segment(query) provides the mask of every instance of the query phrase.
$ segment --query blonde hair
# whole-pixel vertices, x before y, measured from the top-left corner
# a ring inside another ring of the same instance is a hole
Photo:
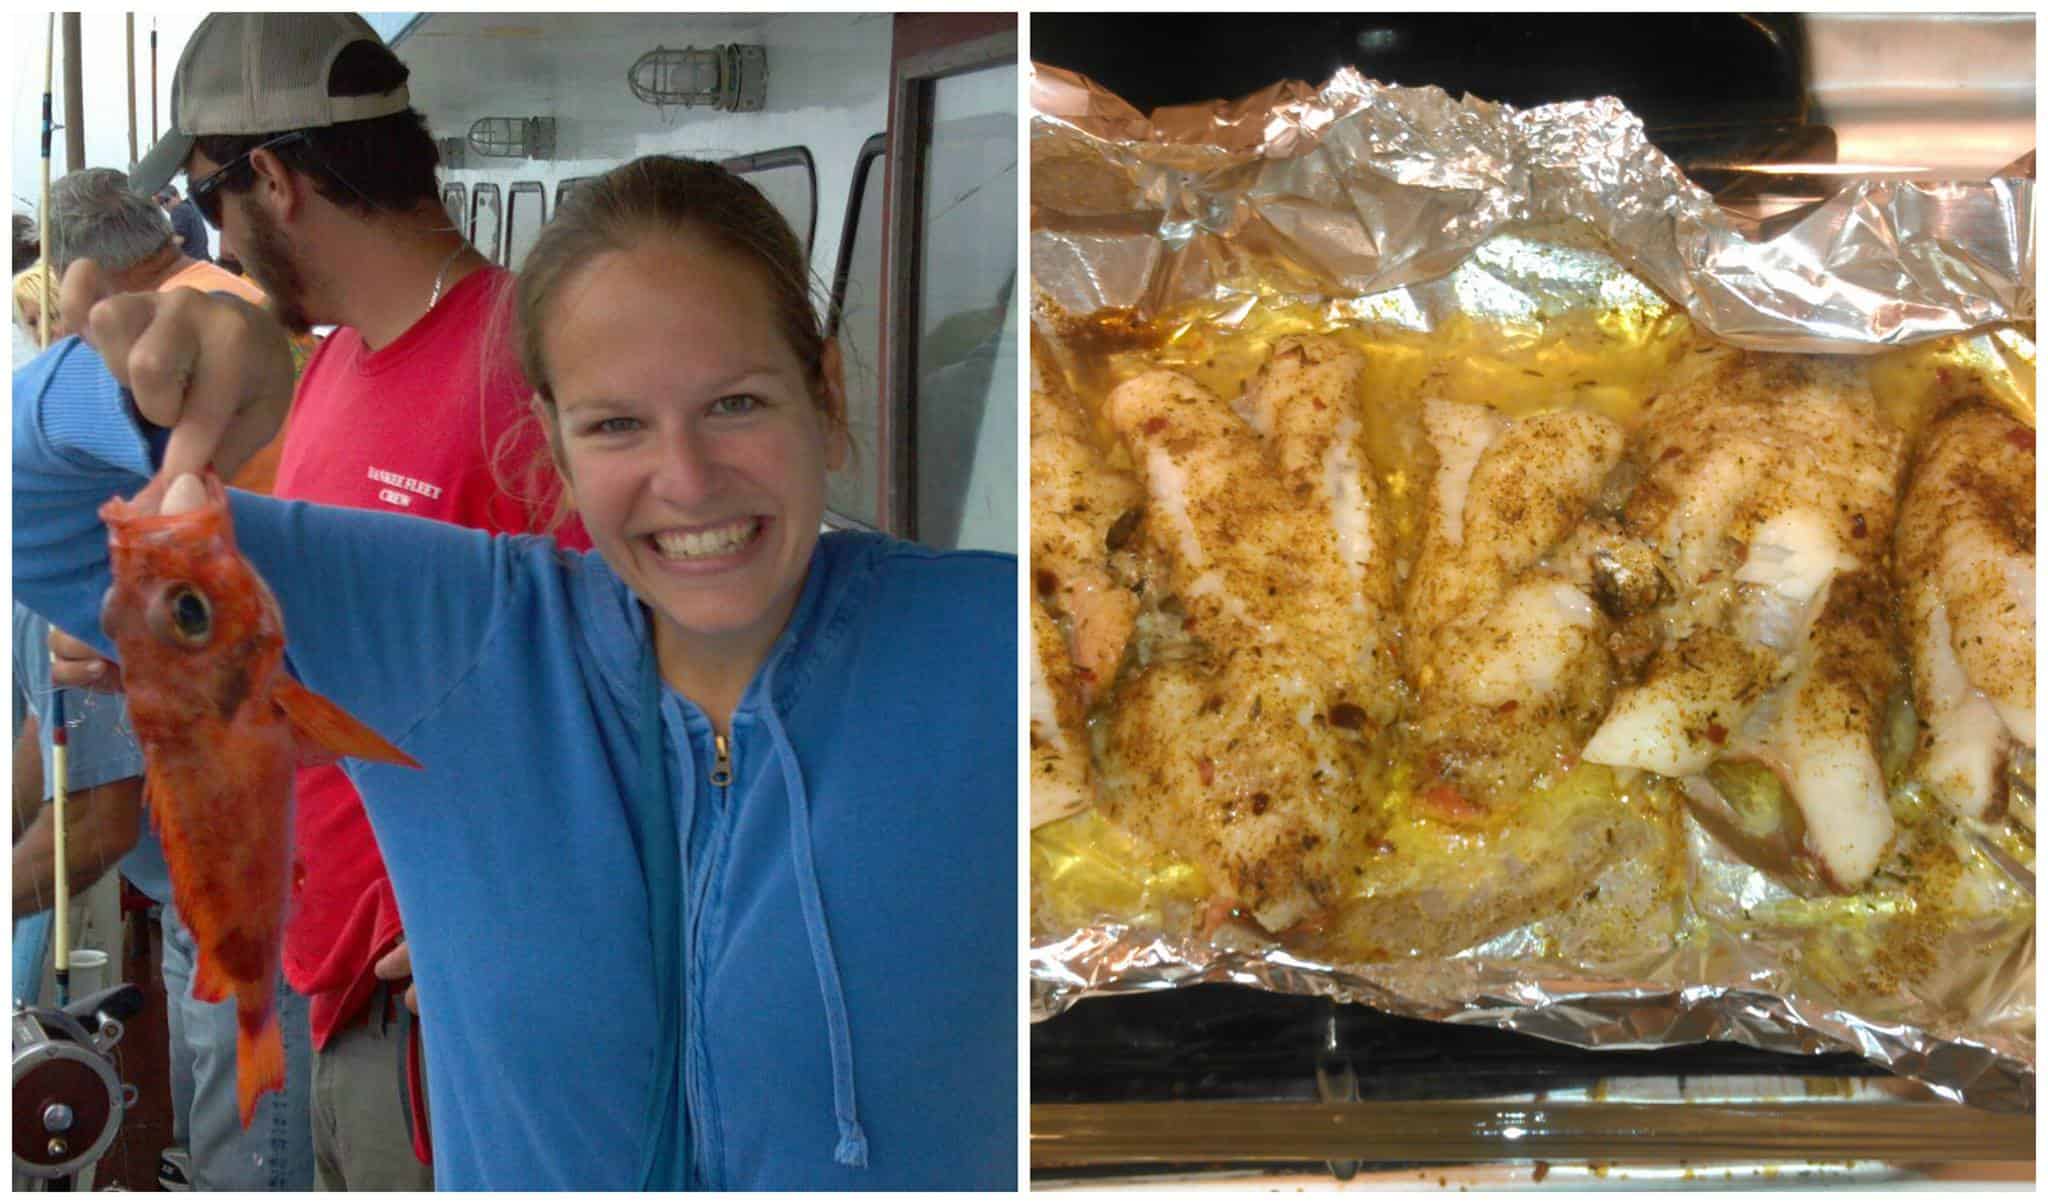
[[[43,283],[44,278],[41,261],[39,260],[13,277],[12,294],[15,319],[34,334],[38,325],[27,317],[28,307],[35,306],[39,313],[50,312],[54,326],[57,315],[48,307],[49,291]]]

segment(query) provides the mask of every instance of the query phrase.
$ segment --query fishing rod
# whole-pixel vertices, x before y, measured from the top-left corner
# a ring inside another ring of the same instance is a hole
[[[83,99],[82,13],[67,12],[62,15],[61,26],[64,32],[65,64],[65,107],[66,119],[62,126],[66,133],[67,171],[87,167],[86,138],[86,122]]]
[[[41,294],[39,301],[39,346],[45,349],[49,347],[52,298],[49,269],[51,250],[49,211],[51,194],[50,171],[53,129],[53,91],[55,24],[55,13],[50,13],[46,25],[45,85],[42,96],[41,167],[41,198],[38,212],[40,225],[40,255],[37,268]]]
[[[67,851],[67,772],[68,744],[63,702],[64,691],[53,690],[50,710],[54,835],[54,972],[58,1007],[69,1005],[70,974],[69,905],[70,888]]]
[[[138,161],[138,112],[136,100],[135,39],[135,17],[132,11],[126,14],[126,42],[127,64],[129,167],[131,173]]]
[[[158,42],[157,21],[153,16],[149,36],[150,64],[150,90],[152,125],[152,146],[159,140],[158,109],[158,98],[157,49]]]

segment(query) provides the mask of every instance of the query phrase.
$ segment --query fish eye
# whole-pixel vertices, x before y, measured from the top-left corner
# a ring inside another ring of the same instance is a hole
[[[210,604],[204,594],[189,585],[179,584],[171,588],[166,594],[165,603],[173,634],[182,642],[195,646],[202,645],[210,638],[212,617]]]

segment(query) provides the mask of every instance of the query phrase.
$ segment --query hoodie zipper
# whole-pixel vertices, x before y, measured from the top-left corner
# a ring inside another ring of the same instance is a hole
[[[714,733],[714,744],[716,756],[715,763],[709,778],[711,784],[720,789],[728,787],[732,781],[728,740],[725,735]]]
[[[684,1056],[684,1102],[693,1119],[691,1168],[697,1187],[714,1190],[718,1183],[708,1162],[716,1162],[717,1152],[707,1128],[712,1124],[697,1050],[702,1021],[700,982],[695,974],[705,913],[710,900],[710,884],[720,871],[720,848],[723,830],[730,808],[730,788],[733,778],[729,737],[713,729],[714,760],[707,779],[717,792],[712,815],[702,817],[713,824],[705,839],[703,863],[688,889],[692,892],[690,921],[685,936],[686,944],[684,966],[688,1017]]]

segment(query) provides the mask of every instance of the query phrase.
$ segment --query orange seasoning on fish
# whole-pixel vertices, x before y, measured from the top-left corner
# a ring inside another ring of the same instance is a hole
[[[203,482],[184,476],[165,494],[164,513],[115,498],[99,512],[107,525],[113,577],[101,617],[123,667],[131,719],[146,759],[145,795],[171,874],[174,899],[198,946],[192,993],[203,1002],[238,1001],[238,1113],[246,1128],[260,1093],[284,1087],[284,1054],[273,1003],[291,877],[293,768],[346,756],[418,767],[417,763],[331,702],[299,685],[284,671],[284,627],[272,592],[237,550],[223,486],[210,471]]]

